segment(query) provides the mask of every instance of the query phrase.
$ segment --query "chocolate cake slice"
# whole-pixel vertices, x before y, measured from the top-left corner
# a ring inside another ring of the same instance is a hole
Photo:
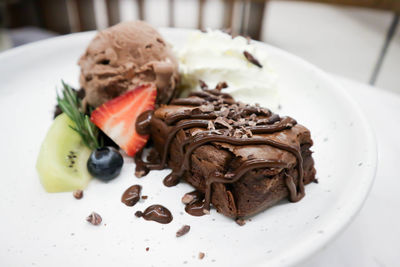
[[[205,90],[191,93],[190,97],[174,99],[169,105],[163,105],[153,113],[147,112],[141,115],[137,122],[137,131],[142,134],[150,134],[155,150],[151,152],[150,162],[143,162],[141,152],[136,155],[137,175],[142,176],[152,169],[162,169],[169,167],[173,172],[164,179],[165,186],[174,186],[182,179],[195,187],[198,192],[188,198],[186,211],[193,215],[201,215],[208,213],[211,203],[220,213],[233,218],[238,218],[250,216],[270,207],[286,197],[293,202],[299,201],[305,194],[304,185],[315,180],[314,163],[310,149],[313,143],[310,135],[310,131],[290,117],[281,117],[264,108],[235,101],[231,96],[217,89]],[[160,157],[153,157],[156,153]]]

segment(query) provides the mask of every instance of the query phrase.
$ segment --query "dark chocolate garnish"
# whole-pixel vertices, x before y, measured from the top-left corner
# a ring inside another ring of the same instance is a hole
[[[142,187],[139,185],[134,185],[125,190],[121,198],[121,200],[125,205],[133,207],[140,199],[140,196]]]
[[[201,192],[197,190],[190,192],[185,194],[182,198],[182,203],[187,205],[190,204],[194,204],[192,203],[196,202],[200,201],[204,199],[204,193]]]
[[[86,219],[86,221],[87,221],[92,224],[95,225],[100,225],[102,221],[102,220],[101,216],[97,213],[96,212],[92,212]]]
[[[247,51],[244,51],[243,53],[247,60],[251,63],[255,65],[260,68],[264,67],[260,64],[260,63],[252,54]]]
[[[185,225],[181,227],[176,233],[176,237],[180,237],[186,234],[190,231],[190,227],[189,225]]]
[[[149,220],[157,222],[162,224],[166,224],[170,223],[173,219],[173,217],[170,211],[165,207],[161,205],[152,205],[146,209],[142,212],[137,212],[134,214],[138,217],[142,217],[146,220]]]
[[[206,214],[205,211],[204,201],[198,201],[191,204],[186,205],[185,210],[187,213],[193,216],[202,216]]]
[[[73,192],[73,196],[77,199],[81,199],[83,196],[83,191],[81,190],[76,190]]]

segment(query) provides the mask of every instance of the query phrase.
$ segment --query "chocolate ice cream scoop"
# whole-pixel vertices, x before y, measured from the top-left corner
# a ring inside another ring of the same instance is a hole
[[[142,21],[135,21],[133,22],[123,22],[100,32],[93,39],[80,59],[78,63],[81,68],[80,81],[81,86],[85,89],[86,95],[85,99],[91,106],[96,107],[120,95],[129,90],[132,90],[139,85],[147,83],[155,83],[158,89],[157,103],[167,103],[172,96],[177,82],[179,78],[177,61],[174,56],[170,47],[158,32],[158,31],[148,24]]]

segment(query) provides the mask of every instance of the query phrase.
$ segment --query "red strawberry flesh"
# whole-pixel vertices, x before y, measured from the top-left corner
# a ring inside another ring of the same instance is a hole
[[[156,87],[152,84],[145,85],[142,85],[124,94],[105,103],[93,111],[91,115],[91,121],[116,143],[130,156],[134,156],[146,143],[149,137],[148,135],[140,135],[136,132],[135,123],[138,116],[145,111],[154,109],[157,93]]]

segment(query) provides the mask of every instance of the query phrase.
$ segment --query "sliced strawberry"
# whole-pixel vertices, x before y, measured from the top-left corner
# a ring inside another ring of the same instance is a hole
[[[91,115],[91,121],[97,126],[125,151],[130,156],[134,156],[136,152],[140,150],[146,143],[149,137],[148,135],[140,135],[136,132],[135,125],[136,119],[142,112],[155,109],[154,108],[157,92],[155,85],[147,85],[139,86],[133,90],[126,93],[105,103],[93,111]]]

